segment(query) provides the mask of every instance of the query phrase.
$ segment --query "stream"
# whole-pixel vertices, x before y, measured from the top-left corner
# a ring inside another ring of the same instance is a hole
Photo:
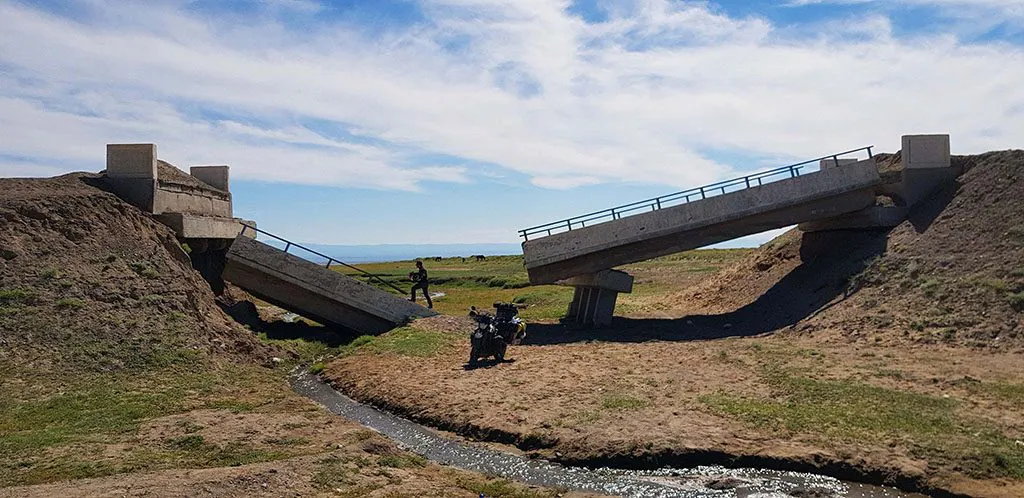
[[[303,372],[292,376],[291,385],[296,392],[317,402],[332,412],[381,433],[407,449],[440,464],[510,479],[524,484],[625,497],[740,498],[828,498],[837,497],[860,498],[919,498],[925,495],[906,493],[894,489],[846,482],[822,475],[760,469],[733,469],[717,466],[705,466],[681,469],[666,468],[650,471],[626,470],[606,468],[594,469],[564,466],[546,461],[527,458],[480,445],[459,441],[426,427],[365,404],[359,403],[340,393],[313,375]]]

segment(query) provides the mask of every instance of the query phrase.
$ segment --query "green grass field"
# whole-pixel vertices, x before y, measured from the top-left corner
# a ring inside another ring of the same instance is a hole
[[[492,256],[481,262],[471,258],[445,258],[440,261],[425,258],[424,263],[430,275],[430,292],[446,294],[434,300],[435,309],[445,314],[458,315],[465,314],[471,306],[489,308],[494,301],[516,302],[528,306],[521,314],[525,320],[554,320],[563,316],[572,297],[573,288],[548,285],[530,286],[522,256]],[[634,293],[621,296],[620,305],[624,311],[647,310],[651,298],[661,296],[683,282],[717,271],[747,254],[751,249],[706,249],[687,252],[626,266],[621,269],[635,275]],[[412,288],[407,274],[415,269],[414,261],[360,264],[356,266],[404,290]],[[364,281],[369,280],[357,271],[340,266],[331,268]],[[383,289],[396,292],[386,286],[370,281]],[[422,294],[418,294],[418,302],[422,302]]]

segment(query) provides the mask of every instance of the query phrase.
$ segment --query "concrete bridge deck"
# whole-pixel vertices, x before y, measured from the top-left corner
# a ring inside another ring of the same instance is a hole
[[[322,323],[337,325],[365,334],[377,334],[390,330],[411,318],[432,316],[437,314],[402,297],[395,295],[251,238],[239,234],[232,244],[227,254],[223,278],[258,297],[278,306]]]
[[[848,163],[836,159],[836,166],[801,175],[798,168],[789,178],[759,185],[762,177],[757,175],[738,180],[741,190],[730,192],[721,186],[722,194],[705,198],[704,187],[694,201],[687,192],[686,203],[664,208],[659,197],[641,205],[647,212],[624,217],[613,209],[609,220],[595,224],[598,213],[521,231],[528,239],[523,244],[525,263],[532,284],[548,284],[629,264],[791,225],[830,218],[866,208],[875,204],[875,187],[881,181],[874,159]],[[752,186],[751,178],[758,179]],[[629,205],[626,210],[637,210]],[[551,233],[559,229],[567,231]]]

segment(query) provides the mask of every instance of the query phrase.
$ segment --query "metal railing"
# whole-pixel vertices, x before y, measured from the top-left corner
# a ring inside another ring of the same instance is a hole
[[[404,295],[409,293],[408,292],[385,280],[381,277],[321,253],[273,234],[244,223],[241,223],[243,227],[239,235],[244,235],[247,230],[252,230],[258,234],[262,234],[285,243],[284,252],[287,254],[290,248],[295,247],[320,257],[326,259],[325,269],[330,269],[332,264],[340,265],[356,271],[372,280],[375,280],[387,286]]]
[[[656,211],[665,208],[688,203],[692,200],[702,200],[710,197],[743,190],[786,179],[800,176],[800,170],[810,164],[831,158],[838,167],[840,156],[866,151],[869,158],[873,157],[871,149],[875,146],[868,146],[828,155],[798,163],[704,186],[631,203],[562,220],[520,230],[519,235],[526,240],[530,240],[530,236],[541,234],[541,237],[572,230],[607,221],[617,220],[626,215],[639,214],[638,212]]]

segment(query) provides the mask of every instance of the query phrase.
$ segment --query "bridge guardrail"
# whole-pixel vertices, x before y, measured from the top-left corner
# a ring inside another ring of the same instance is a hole
[[[336,259],[314,250],[288,240],[245,223],[241,223],[243,227],[240,232],[240,235],[244,235],[247,230],[252,230],[256,233],[265,235],[272,238],[285,243],[284,253],[288,253],[289,249],[293,247],[299,248],[305,251],[318,256],[327,260],[325,269],[330,269],[332,264],[337,264],[356,271],[372,280],[375,280],[393,289],[403,295],[408,295],[410,291],[406,291],[376,275]]]
[[[701,200],[730,192],[740,191],[789,178],[794,178],[800,176],[800,170],[810,164],[832,158],[838,167],[840,156],[866,151],[869,158],[873,157],[872,151],[872,145],[833,154],[745,176],[644,200],[520,230],[519,235],[525,240],[530,240],[530,236],[540,235],[542,237],[586,227],[588,223],[611,221],[619,219],[624,215],[639,214],[637,211],[649,212],[688,203],[692,200]]]

